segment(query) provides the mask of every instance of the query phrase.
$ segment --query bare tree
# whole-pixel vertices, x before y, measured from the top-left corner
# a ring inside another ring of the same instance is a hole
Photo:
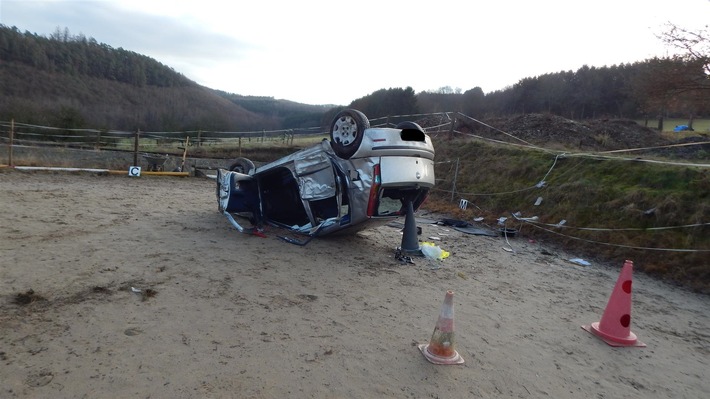
[[[664,85],[658,85],[665,91],[664,96],[671,98],[676,107],[683,109],[690,114],[688,125],[692,128],[694,116],[698,110],[706,109],[708,105],[707,91],[710,90],[710,35],[707,24],[704,29],[694,30],[689,30],[672,23],[668,22],[665,31],[658,37],[666,44],[682,52],[672,58],[680,62],[686,67],[666,69],[673,72],[664,75],[666,81]]]
[[[669,46],[683,51],[685,59],[697,61],[702,61],[705,73],[710,77],[710,33],[707,25],[702,29],[695,31],[689,30],[678,26],[669,22],[666,25],[666,29],[662,34],[657,37]]]

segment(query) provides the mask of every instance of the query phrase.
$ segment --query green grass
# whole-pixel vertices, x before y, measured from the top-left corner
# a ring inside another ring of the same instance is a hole
[[[454,140],[437,142],[437,162],[459,159],[459,171],[456,177],[457,192],[452,201],[450,191],[453,187],[454,173],[449,163],[436,163],[437,185],[428,204],[469,220],[477,216],[484,216],[488,221],[520,211],[525,217],[538,216],[541,223],[554,224],[565,218],[569,227],[602,228],[614,231],[592,231],[573,229],[552,229],[557,235],[527,225],[522,226],[526,236],[557,242],[568,252],[594,259],[617,261],[621,265],[626,258],[636,261],[638,269],[705,293],[710,293],[710,265],[707,261],[708,252],[701,253],[647,250],[629,248],[701,249],[710,250],[710,225],[689,228],[643,230],[663,227],[710,223],[710,169],[654,164],[643,162],[572,157],[560,159],[547,177],[545,188],[531,188],[549,171],[555,156],[536,151]],[[473,204],[465,212],[456,208],[461,197]],[[541,206],[533,205],[538,197],[544,197]],[[641,229],[631,231],[619,229]]]

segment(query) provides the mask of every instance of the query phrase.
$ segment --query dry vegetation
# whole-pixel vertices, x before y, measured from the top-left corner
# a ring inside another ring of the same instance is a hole
[[[494,140],[522,143],[511,139],[512,135],[534,146],[557,150],[549,152],[460,138],[452,140],[441,138],[436,143],[438,161],[457,160],[455,192],[452,198],[454,176],[453,163],[439,165],[436,178],[441,180],[427,206],[466,219],[481,216],[490,222],[504,216],[512,220],[512,213],[519,212],[525,217],[538,216],[540,222],[551,226],[566,219],[565,229],[514,223],[530,239],[547,239],[590,259],[636,260],[640,271],[710,294],[710,267],[706,260],[710,245],[710,170],[706,167],[682,166],[673,163],[708,163],[710,144],[652,149],[625,153],[613,153],[617,150],[667,146],[675,143],[652,130],[627,120],[599,120],[582,123],[551,115],[523,115],[514,118],[485,121],[496,129],[471,125],[462,127],[464,132]],[[708,141],[704,136],[682,138],[681,143]],[[471,201],[466,211],[457,208],[460,197]],[[664,229],[666,227],[687,225],[692,227]],[[543,200],[539,206],[533,205],[540,196]],[[544,187],[534,187],[544,178]],[[579,156],[580,153],[595,154],[600,156]],[[639,160],[655,160],[651,164]]]

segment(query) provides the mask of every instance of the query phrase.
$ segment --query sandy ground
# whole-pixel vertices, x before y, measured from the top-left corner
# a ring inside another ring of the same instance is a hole
[[[612,348],[579,327],[600,320],[624,260],[584,267],[567,261],[574,257],[516,236],[510,243],[515,252],[507,252],[504,238],[468,235],[441,226],[421,223],[423,238],[441,236],[437,244],[452,254],[434,271],[425,259],[415,258],[415,265],[399,263],[393,253],[402,240],[399,230],[388,225],[344,237],[316,239],[303,248],[279,240],[275,229],[267,230],[267,239],[239,234],[217,210],[213,182],[207,179],[145,176],[141,178],[0,170],[0,398],[97,398],[112,397],[167,398],[374,398],[378,397],[439,398],[710,398],[710,300],[637,274],[633,276],[632,330],[647,348]],[[460,366],[436,366],[426,361],[415,344],[429,342],[447,290],[454,291],[456,348],[467,362]]]

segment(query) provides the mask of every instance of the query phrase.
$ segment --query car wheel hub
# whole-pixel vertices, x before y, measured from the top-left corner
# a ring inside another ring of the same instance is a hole
[[[334,139],[338,142],[345,146],[350,145],[354,140],[357,133],[357,125],[353,119],[349,117],[343,117],[336,122],[335,126],[334,135]]]

